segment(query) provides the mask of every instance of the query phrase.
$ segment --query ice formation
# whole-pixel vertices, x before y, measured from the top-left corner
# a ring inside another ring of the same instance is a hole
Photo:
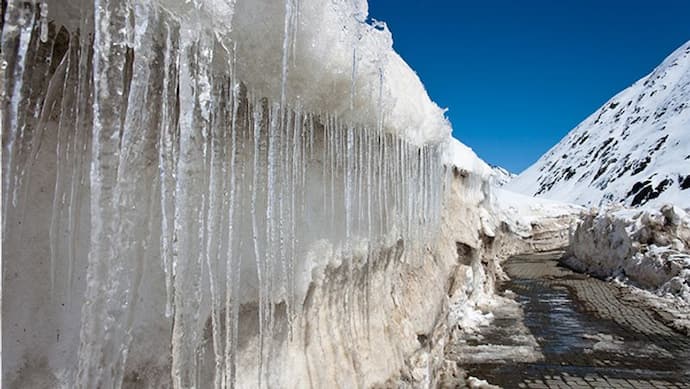
[[[219,388],[235,386],[239,325],[245,306],[256,305],[258,340],[256,381],[260,387],[275,333],[291,329],[302,308],[311,282],[327,265],[342,266],[346,274],[365,271],[377,258],[373,253],[403,241],[406,253],[423,252],[440,229],[444,178],[441,155],[450,129],[442,111],[429,99],[419,79],[392,49],[392,37],[384,24],[367,20],[367,2],[273,1],[67,0],[50,3],[8,1],[2,35],[3,114],[2,201],[4,273],[17,272],[5,286],[8,333],[22,340],[6,347],[5,379],[14,379],[30,368],[48,384],[70,387],[120,387],[124,379],[132,342],[150,342],[135,331],[138,322],[154,323],[161,334],[170,331],[170,365],[173,387],[199,387],[206,338],[212,343],[213,385]],[[21,334],[21,326],[38,319],[30,337]],[[354,295],[344,298],[346,311],[352,309]],[[34,282],[28,296],[14,296]],[[41,366],[30,364],[44,358]]]

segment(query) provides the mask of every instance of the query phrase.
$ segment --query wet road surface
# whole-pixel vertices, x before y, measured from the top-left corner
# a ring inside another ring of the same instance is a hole
[[[504,269],[511,279],[499,285],[499,293],[519,303],[512,309],[499,309],[494,312],[495,319],[491,325],[460,340],[451,354],[470,375],[507,388],[690,388],[690,338],[675,332],[660,321],[651,310],[645,308],[622,287],[577,273],[558,265],[559,253],[514,257],[504,263]]]

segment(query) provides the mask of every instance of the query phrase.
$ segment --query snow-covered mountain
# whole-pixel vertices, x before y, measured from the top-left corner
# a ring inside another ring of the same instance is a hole
[[[690,207],[690,116],[690,41],[684,44],[669,56],[651,73],[614,97],[573,130],[534,164],[507,185],[508,189],[527,194],[592,206],[596,206],[619,202],[631,206],[651,206],[669,202],[684,207]]]

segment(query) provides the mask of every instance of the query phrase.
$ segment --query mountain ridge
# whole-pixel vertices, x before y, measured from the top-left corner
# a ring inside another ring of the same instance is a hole
[[[649,74],[617,94],[572,130],[534,164],[505,186],[507,189],[539,197],[571,202],[587,206],[601,206],[616,203],[632,206],[652,206],[667,202],[684,207],[690,207],[690,143],[690,40],[677,49]]]

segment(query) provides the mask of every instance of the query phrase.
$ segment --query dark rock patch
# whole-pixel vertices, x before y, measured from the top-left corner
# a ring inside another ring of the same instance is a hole
[[[633,199],[631,203],[632,206],[640,205],[645,203],[660,196],[673,182],[670,178],[666,178],[659,183],[655,189],[652,185],[648,180],[645,185],[639,190]],[[633,188],[634,189],[638,183],[637,182]]]
[[[690,174],[684,177],[680,176],[678,180],[681,190],[684,190],[690,188]]]
[[[563,176],[566,181],[571,179],[576,173],[576,171],[572,169],[570,168],[572,167],[567,167],[564,172],[563,175]]]
[[[636,161],[633,166],[633,170],[631,174],[631,176],[635,176],[637,174],[643,171],[648,165],[651,161],[651,158],[648,156],[644,158],[644,159]]]
[[[657,141],[653,147],[652,146],[652,151],[657,151],[661,148],[668,138],[668,135],[665,135],[665,136],[657,140]]]
[[[629,197],[637,193],[644,187],[650,184],[652,182],[649,180],[647,180],[643,182],[636,182],[632,187],[630,191],[628,192],[626,197]]]
[[[601,166],[595,175],[592,180],[592,182],[594,182],[601,176],[606,172],[610,165],[614,164],[618,160],[615,158],[603,162]],[[604,189],[608,185],[605,182],[604,187],[603,187],[599,189]]]

